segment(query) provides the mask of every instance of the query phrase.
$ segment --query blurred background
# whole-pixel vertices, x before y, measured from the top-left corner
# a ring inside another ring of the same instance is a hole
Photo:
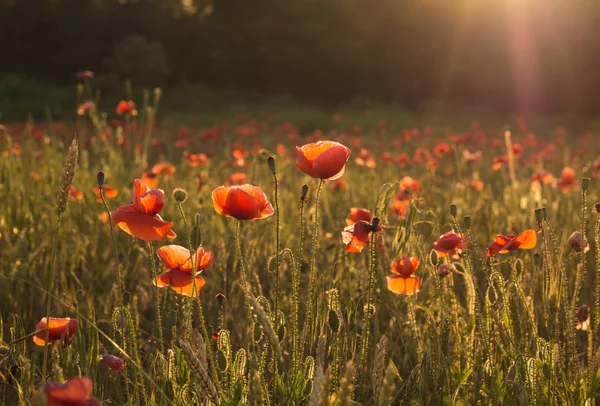
[[[20,118],[32,105],[51,106],[56,117],[74,115],[74,88],[77,72],[88,70],[95,72],[95,84],[112,103],[123,96],[123,81],[130,79],[135,88],[163,87],[170,96],[168,109],[193,112],[200,99],[224,103],[242,99],[249,102],[266,98],[327,106],[349,103],[385,103],[417,111],[442,106],[482,109],[500,114],[572,114],[589,117],[600,112],[600,36],[600,3],[591,0],[201,0],[0,0],[0,109],[5,117]]]

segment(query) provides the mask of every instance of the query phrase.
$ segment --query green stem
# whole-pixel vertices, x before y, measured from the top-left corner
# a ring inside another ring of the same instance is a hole
[[[242,280],[242,285],[244,293],[244,299],[248,323],[249,323],[250,332],[251,336],[253,334],[254,320],[253,318],[249,300],[250,287],[248,282],[246,269],[241,247],[240,236],[239,238],[241,224],[241,220],[238,220],[236,224],[235,238],[235,242],[238,256],[240,263],[241,276]]]
[[[161,355],[164,351],[164,346],[162,326],[162,319],[160,303],[159,292],[159,288],[154,284],[154,299],[155,303],[158,332],[159,348]],[[155,281],[158,275],[154,258],[154,249],[152,243],[149,241],[147,242],[149,250],[153,281]]]
[[[119,259],[118,250],[114,233],[111,213],[105,198],[104,196],[103,187],[100,187],[100,196],[105,209],[108,215],[110,231],[111,238],[115,254],[115,258],[117,263],[117,285],[119,300],[118,306],[123,306],[124,302],[124,294],[125,290],[124,283],[124,279]]]
[[[293,342],[292,363],[292,368],[293,376],[297,375],[298,361],[300,357],[300,351],[301,345],[299,339],[299,276],[302,263],[305,233],[304,227],[305,223],[305,206],[306,200],[301,198],[300,207],[300,237],[297,266],[293,266],[292,285],[293,313],[293,325],[292,338]]]
[[[279,281],[280,274],[279,270],[280,264],[280,214],[278,194],[278,181],[276,172],[273,172],[275,209],[276,213],[276,267],[275,272],[276,276],[275,281],[275,294],[274,311],[272,317],[272,322],[277,332],[279,327],[277,324],[278,316],[278,311],[280,288],[280,279]],[[276,357],[273,360],[276,379],[272,380],[275,386],[277,384],[278,368],[278,361]]]
[[[363,367],[367,362],[370,330],[370,323],[372,311],[371,309],[373,300],[373,291],[377,261],[377,234],[373,232],[370,244],[369,271],[368,277],[367,296],[366,310],[364,315],[363,326],[364,330],[362,339],[361,354],[356,372],[362,371]]]
[[[302,344],[305,344],[307,338],[313,336],[315,326],[314,325],[314,319],[313,315],[315,303],[316,277],[316,255],[318,239],[319,221],[319,201],[320,195],[324,181],[321,179],[319,182],[316,195],[315,206],[315,218],[313,228],[312,242],[310,262],[310,271],[308,291],[306,319],[304,324]]]
[[[58,241],[58,237],[62,216],[59,215],[57,219],[57,224],[55,229],[53,241],[52,256],[51,260],[49,277],[47,287],[46,312],[46,317],[45,342],[48,343],[49,339],[49,326],[52,298],[52,294],[54,279],[54,267]],[[42,375],[42,385],[44,385],[46,381],[48,351],[49,345],[44,345]]]

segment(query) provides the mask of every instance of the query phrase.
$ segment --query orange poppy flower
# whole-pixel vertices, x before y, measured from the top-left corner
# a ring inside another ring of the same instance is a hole
[[[118,207],[116,211],[111,212],[114,224],[132,236],[148,241],[164,240],[167,238],[175,238],[176,234],[171,230],[172,226],[171,222],[164,221],[158,214],[164,205],[164,192],[159,189],[151,189],[139,179],[136,179],[134,183],[132,204],[124,206]]]
[[[341,177],[344,173],[345,169],[345,165],[351,153],[350,149],[337,142],[331,141],[320,141],[315,143],[306,144],[301,147],[296,147],[296,167],[303,172],[312,177],[327,180],[335,180]]]
[[[497,157],[493,157],[492,162],[492,168],[493,170],[497,170],[501,169],[503,165],[508,164],[508,157],[506,156],[499,156]]]
[[[30,172],[29,173],[29,177],[34,180],[37,181],[41,180],[41,175],[37,172],[32,172],[34,171]]]
[[[152,173],[156,175],[165,174],[169,176],[173,175],[174,174],[176,170],[175,166],[172,165],[168,163],[160,163],[155,165],[152,169]]]
[[[549,184],[553,182],[554,180],[553,176],[550,172],[544,171],[540,172],[533,173],[532,178],[531,177],[532,182],[537,182],[541,184]]]
[[[486,255],[489,257],[493,257],[499,253],[504,254],[517,249],[531,249],[535,247],[537,242],[537,237],[536,233],[532,228],[521,233],[517,236],[511,235],[506,236],[502,235],[496,235],[494,238],[494,242],[488,247]]]
[[[386,276],[388,289],[392,292],[401,295],[412,295],[417,293],[420,291],[421,281],[420,277],[413,275],[420,262],[418,258],[413,256],[413,257],[406,256],[406,257],[398,259],[392,264],[391,275]]]
[[[212,195],[214,208],[217,213],[226,217],[230,217],[242,220],[252,220],[265,218],[274,214],[273,207],[262,190],[258,187],[250,184],[246,184],[238,186],[222,186],[213,190]]]
[[[154,173],[151,171],[144,171],[142,175],[140,180],[152,189],[156,188],[157,187],[159,182],[158,179],[158,175]]]
[[[517,143],[512,145],[512,152],[514,157],[517,158],[518,158],[523,154],[524,150],[523,146]]]
[[[48,326],[46,322],[46,317],[44,317],[36,324],[36,330],[44,330],[34,335],[33,340],[34,343],[39,346],[45,346],[59,340],[64,343],[68,343],[73,335],[75,334],[78,324],[78,320],[69,318],[56,318],[50,317]],[[46,330],[47,326],[49,330],[48,342],[45,341]]]
[[[355,163],[359,165],[360,166],[366,166],[370,168],[374,168],[376,167],[376,163],[366,148],[361,148],[360,151],[359,155],[355,159]]]
[[[241,185],[246,183],[246,179],[247,177],[245,173],[238,172],[231,175],[225,183],[225,185],[229,186],[234,185]]]
[[[476,163],[480,161],[482,156],[482,152],[479,150],[472,152],[468,150],[464,150],[463,153],[463,159],[465,163],[472,164]]]
[[[123,100],[118,103],[118,104],[116,108],[116,111],[118,115],[130,115],[134,116],[137,115],[137,112],[135,103],[131,100],[127,101]]]
[[[347,225],[351,225],[355,223],[360,220],[362,220],[370,223],[372,219],[373,215],[372,214],[369,210],[361,208],[351,208],[350,210],[350,214],[346,219],[346,223]]]
[[[79,105],[78,110],[77,108],[77,113],[79,116],[83,116],[84,115],[88,112],[92,110],[92,107],[93,109],[95,105],[93,101],[90,101],[88,100]]]
[[[176,245],[168,245],[158,249],[157,254],[161,261],[169,270],[157,277],[154,281],[154,285],[161,287],[170,286],[176,293],[190,297],[195,296],[193,290],[193,277],[191,256],[189,250],[183,247]],[[213,263],[214,254],[201,248],[196,251],[196,260],[195,260],[197,275]],[[204,278],[196,275],[196,293],[198,293],[205,284]]]
[[[103,185],[102,188],[104,195],[105,198],[113,198],[117,196],[118,194],[118,190],[105,185]],[[97,196],[96,201],[98,202],[102,202],[102,200],[100,196],[100,189],[97,185],[93,190],[94,194],[98,195]]]
[[[379,224],[379,219],[374,217],[373,223],[362,220],[359,220],[352,224],[344,228],[341,234],[343,243],[346,244],[345,252],[361,252],[368,242],[372,233],[382,231],[382,227]]]
[[[72,200],[82,200],[83,198],[83,192],[75,188],[75,186],[71,186],[70,189],[69,194],[69,198]]]
[[[433,249],[442,257],[447,255],[453,259],[458,260],[463,251],[463,245],[462,236],[458,234],[454,233],[454,230],[446,233],[439,237],[440,238],[433,243]]]
[[[338,191],[346,190],[347,188],[347,182],[343,179],[337,179],[330,184],[331,189],[334,190],[340,190]]]
[[[184,155],[187,159],[188,165],[191,167],[196,167],[201,164],[203,165],[207,164],[211,161],[205,153],[191,154],[187,154],[187,150],[184,154]]]
[[[48,406],[100,406],[101,402],[97,398],[91,397],[93,386],[92,382],[90,379],[83,377],[74,377],[62,385],[51,381],[47,382],[44,389],[46,396]]]
[[[397,162],[400,168],[402,169],[406,167],[409,162],[410,159],[408,155],[404,153],[401,154],[397,156]]]
[[[419,187],[419,183],[415,180],[409,176],[405,176],[400,180],[399,184],[401,190],[408,190],[414,193],[418,191]]]

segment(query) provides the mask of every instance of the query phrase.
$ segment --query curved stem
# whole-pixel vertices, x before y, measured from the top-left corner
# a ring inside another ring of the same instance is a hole
[[[115,253],[115,257],[117,264],[117,287],[118,291],[119,301],[118,305],[121,306],[124,304],[124,296],[125,288],[124,279],[120,263],[116,241],[113,228],[112,217],[110,210],[104,196],[103,187],[100,187],[100,197],[107,213],[109,222],[110,232],[112,242]]]
[[[162,326],[162,319],[160,303],[159,292],[159,288],[154,284],[154,295],[155,307],[158,329],[158,334],[159,348],[161,355],[164,351],[164,344]],[[155,281],[158,275],[154,258],[154,248],[151,242],[149,240],[147,243],[149,250],[153,281]]]

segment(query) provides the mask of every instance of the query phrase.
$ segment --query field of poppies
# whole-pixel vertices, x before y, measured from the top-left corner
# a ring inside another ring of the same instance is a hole
[[[328,126],[310,132],[270,115],[240,116],[208,125],[176,123],[156,117],[160,90],[138,102],[124,100],[105,113],[93,101],[79,100],[77,122],[0,124],[0,403],[7,405],[384,405],[407,404],[590,404],[600,393],[600,229],[599,200],[600,152],[593,133],[573,132],[566,127],[535,129],[522,117],[507,120],[508,126],[429,124],[403,128],[380,117],[360,126],[342,112],[333,115]]]

